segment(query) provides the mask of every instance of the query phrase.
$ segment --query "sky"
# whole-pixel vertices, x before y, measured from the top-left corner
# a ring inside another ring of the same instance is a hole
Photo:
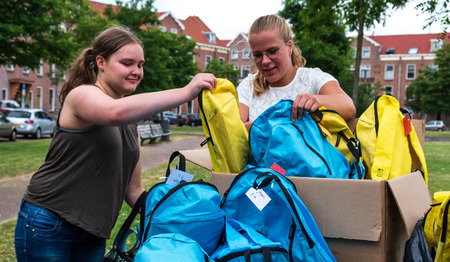
[[[154,0],[154,6],[158,12],[165,11],[171,11],[173,15],[179,19],[185,19],[189,16],[198,16],[216,35],[220,40],[230,40],[234,38],[241,32],[246,33],[255,19],[261,16],[269,14],[273,14],[282,9],[282,0],[180,0]],[[405,8],[394,11],[389,10],[388,13],[391,17],[387,18],[385,26],[377,25],[364,32],[368,35],[416,34],[435,33],[441,32],[440,26],[434,24],[432,28],[422,29],[426,23],[425,19],[429,17],[428,13],[417,15],[421,12],[413,8],[422,1],[414,0],[407,4]],[[93,0],[95,1],[110,4],[115,4],[115,0]],[[356,33],[349,33],[349,35],[356,35]]]

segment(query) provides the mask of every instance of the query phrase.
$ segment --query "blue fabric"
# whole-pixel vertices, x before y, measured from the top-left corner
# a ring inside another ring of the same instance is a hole
[[[302,119],[298,119],[294,122],[291,121],[292,100],[280,100],[278,103],[268,109],[255,120],[250,130],[249,136],[249,140],[252,153],[252,164],[259,166],[270,167],[275,163],[286,171],[286,176],[316,177],[331,178],[352,178],[350,166],[345,156],[341,153],[332,145],[327,140],[323,135],[316,123],[305,110]]]
[[[176,233],[181,234],[194,240],[209,254],[213,253],[225,228],[225,212],[219,207],[220,203],[220,196],[216,188],[212,184],[197,181],[193,182],[182,183],[175,187],[162,183],[156,185],[150,189],[146,200],[145,215],[145,224],[142,242],[152,236],[164,233]]]
[[[134,262],[160,261],[181,262],[214,262],[197,242],[183,235],[174,233],[167,233],[165,234],[160,234],[150,237],[143,245],[135,255]]]
[[[280,242],[274,242],[248,225],[235,220],[227,220],[226,229],[226,236],[225,240],[216,250],[211,257],[217,261],[242,261],[246,259],[245,261],[268,261],[264,259],[264,253],[272,259],[270,260],[280,262],[285,261],[289,261],[289,257],[286,249],[282,248]]]
[[[15,233],[15,244],[17,261],[21,262],[24,261],[30,262],[37,261],[61,262],[72,261],[103,261],[105,250],[106,240],[95,236],[69,223],[50,210],[42,208],[22,200],[21,208],[18,214],[18,218]]]
[[[221,203],[221,207],[226,213],[228,219],[233,219],[249,225],[266,236],[271,240],[275,242],[280,242],[282,247],[286,249],[294,261],[336,261],[321,234],[314,219],[298,196],[294,184],[285,177],[270,169],[262,167],[256,167],[248,166],[242,173],[235,177],[227,191],[222,198]],[[251,187],[258,189],[262,189],[271,199],[267,205],[260,211],[245,194]]]

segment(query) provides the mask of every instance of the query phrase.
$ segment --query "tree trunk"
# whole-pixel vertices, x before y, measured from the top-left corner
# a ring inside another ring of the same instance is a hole
[[[359,20],[358,29],[357,42],[356,53],[355,64],[354,79],[352,97],[356,108],[357,105],[358,95],[358,90],[360,79],[360,70],[362,47],[364,31],[365,16],[363,11],[364,0],[360,0],[360,7]]]

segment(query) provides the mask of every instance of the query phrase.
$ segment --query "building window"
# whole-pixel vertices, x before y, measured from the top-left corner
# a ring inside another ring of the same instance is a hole
[[[43,74],[43,66],[42,59],[40,63],[40,64],[36,72],[37,77],[38,76],[42,76]]]
[[[211,32],[207,32],[209,33],[204,33],[204,34],[207,38],[209,42],[210,43],[211,43],[215,44],[216,42],[216,37],[215,33]]]
[[[30,70],[29,71],[29,67],[25,66],[23,68],[23,74],[24,74],[28,75]]]
[[[160,29],[162,32],[166,32],[167,31],[166,27],[162,26],[160,26]]]
[[[8,64],[7,67],[7,71],[13,72],[14,70],[14,65],[12,64]]]
[[[4,100],[8,100],[8,89],[4,88],[2,88],[1,93],[1,99]]]
[[[366,78],[370,78],[370,65],[361,65],[360,72],[360,78],[362,79]]]
[[[363,47],[362,50],[362,57],[363,59],[367,59],[370,58],[370,47]]]
[[[243,50],[243,58],[242,56],[243,60],[248,60],[249,58],[250,52],[251,51],[247,48]]]
[[[238,50],[236,49],[232,49],[231,55],[231,59],[233,60],[237,60],[238,58]]]
[[[179,31],[175,28],[171,28],[170,32],[174,34],[177,34],[178,32]]]
[[[190,100],[187,104],[187,113],[193,113],[193,102],[191,101]]]
[[[205,59],[205,68],[207,68],[208,64],[211,62],[212,58],[211,56],[206,56]]]
[[[250,72],[250,66],[248,65],[244,65],[246,66],[242,66],[242,71],[241,75],[242,73],[242,78],[246,78],[249,74]]]
[[[50,67],[51,78],[54,79],[56,75],[55,72],[56,74],[56,68],[55,64],[51,64]]]
[[[234,70],[239,70],[239,67],[238,66],[234,66]]]
[[[394,65],[386,65],[385,68],[385,80],[393,80],[394,78]]]
[[[34,95],[33,91],[30,91],[28,95],[28,104],[30,108],[34,108]]]
[[[225,58],[221,57],[219,57],[219,63],[224,64],[225,62]]]
[[[414,80],[415,78],[416,65],[407,65],[407,72],[406,79],[409,80]]]
[[[391,95],[392,95],[392,86],[386,86],[384,89],[384,94]]]
[[[408,54],[417,54],[418,52],[418,47],[411,47],[408,52]]]
[[[429,68],[430,72],[436,72],[438,69],[438,65],[429,65]]]
[[[385,54],[395,54],[396,48],[387,48]]]
[[[54,88],[50,88],[49,91],[49,111],[53,112],[54,110],[55,112],[55,90]]]
[[[433,52],[438,50],[442,47],[443,43],[443,41],[438,39],[431,39],[430,42],[431,46],[430,47],[430,52]]]
[[[42,109],[42,87],[38,86],[37,89],[36,104],[36,108]]]

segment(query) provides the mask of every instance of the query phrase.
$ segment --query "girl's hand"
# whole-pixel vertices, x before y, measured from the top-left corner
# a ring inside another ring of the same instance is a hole
[[[318,109],[320,104],[318,100],[316,95],[304,94],[298,94],[293,103],[291,118],[292,121],[295,121],[297,119],[301,119],[303,115],[303,111],[305,110],[309,112],[313,112],[317,110]]]
[[[186,89],[187,89],[190,96],[191,100],[198,96],[202,89],[207,89],[211,91],[215,88],[217,84],[217,80],[215,76],[213,74],[207,73],[200,73],[196,75],[195,75],[193,79],[190,82],[185,88]]]

